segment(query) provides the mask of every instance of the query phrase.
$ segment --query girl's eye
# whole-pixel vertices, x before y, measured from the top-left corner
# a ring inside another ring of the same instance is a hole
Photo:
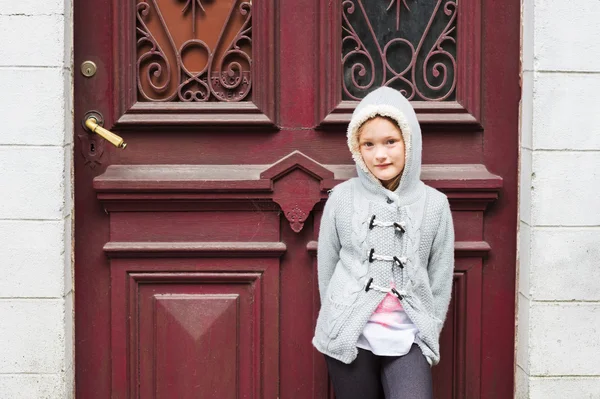
[[[395,139],[391,139],[387,141],[388,146],[389,145],[392,145],[396,143],[397,141]]]
[[[367,147],[371,147],[374,145],[370,142],[365,142],[364,141],[363,146]]]

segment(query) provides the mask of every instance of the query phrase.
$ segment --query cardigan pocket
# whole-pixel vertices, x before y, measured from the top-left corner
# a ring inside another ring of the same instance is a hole
[[[339,334],[343,325],[344,325],[350,314],[352,310],[352,306],[338,303],[332,302],[328,299],[328,305],[326,317],[325,317],[323,329],[327,336],[333,339],[335,339]]]
[[[359,294],[363,289],[354,278],[348,274],[347,270],[337,267],[330,281],[325,297],[325,303],[322,305],[325,312],[323,319],[322,329],[331,339],[336,338],[352,311]]]

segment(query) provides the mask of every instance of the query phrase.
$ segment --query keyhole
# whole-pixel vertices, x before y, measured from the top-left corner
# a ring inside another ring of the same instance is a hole
[[[93,154],[91,155],[95,154],[95,144],[96,143],[92,142],[90,144],[90,154]]]
[[[89,75],[91,75],[91,68],[88,67],[86,70],[86,74]]]

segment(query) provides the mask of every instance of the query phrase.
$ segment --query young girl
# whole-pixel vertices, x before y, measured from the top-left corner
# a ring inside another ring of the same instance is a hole
[[[439,362],[439,337],[450,300],[454,261],[454,238],[452,218],[446,196],[420,181],[422,138],[416,115],[408,100],[396,90],[383,86],[368,95],[357,105],[348,128],[348,145],[357,166],[358,176],[335,187],[326,204],[322,217],[318,245],[318,275],[321,304],[313,344],[325,356],[337,399],[432,398],[431,366]]]

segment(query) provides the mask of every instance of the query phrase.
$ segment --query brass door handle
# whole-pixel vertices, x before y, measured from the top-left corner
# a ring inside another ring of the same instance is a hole
[[[118,148],[125,149],[127,145],[121,137],[115,134],[104,128],[98,124],[98,120],[93,116],[88,116],[85,120],[85,125],[90,131],[99,135],[105,139]]]

